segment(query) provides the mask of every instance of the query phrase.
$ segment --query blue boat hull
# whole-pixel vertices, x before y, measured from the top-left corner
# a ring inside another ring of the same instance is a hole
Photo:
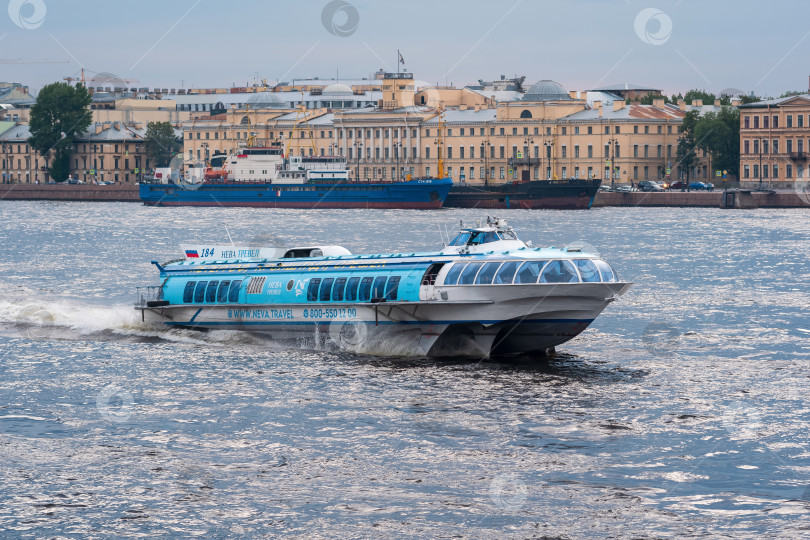
[[[452,185],[451,179],[420,179],[401,182],[298,184],[236,183],[205,183],[193,188],[174,184],[141,184],[139,194],[144,204],[155,206],[204,206],[294,208],[300,209],[323,208],[437,209],[442,207]]]

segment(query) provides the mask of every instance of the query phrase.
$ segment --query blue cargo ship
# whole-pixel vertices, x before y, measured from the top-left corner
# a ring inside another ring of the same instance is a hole
[[[452,185],[450,178],[424,178],[395,181],[377,180],[351,181],[344,157],[284,157],[281,146],[243,148],[236,155],[223,158],[222,168],[216,170],[209,168],[202,174],[195,174],[191,171],[186,175],[190,181],[181,181],[176,174],[154,179],[140,185],[139,195],[144,204],[156,206],[215,206],[293,208],[303,209],[318,208],[438,209],[442,207]]]

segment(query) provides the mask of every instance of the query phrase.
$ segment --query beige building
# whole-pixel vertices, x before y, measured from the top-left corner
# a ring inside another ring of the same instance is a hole
[[[132,183],[137,182],[152,169],[153,165],[146,155],[144,140],[146,129],[143,124],[126,124],[113,122],[92,124],[84,135],[76,140],[74,153],[70,159],[70,173],[73,177],[88,183],[99,181],[121,183]],[[46,160],[27,143],[30,133],[27,125],[17,125],[4,133],[0,134],[0,151],[3,183],[43,183],[50,181]],[[176,130],[177,137],[181,138],[181,133]]]
[[[679,130],[685,113],[695,108],[703,113],[719,109],[719,104],[705,105],[698,101],[667,106],[662,98],[647,106],[616,100],[603,108],[601,101],[589,104],[552,81],[537,82],[520,100],[494,102],[481,93],[450,88],[414,90],[411,73],[387,74],[382,84],[383,96],[376,107],[331,111],[325,108],[294,111],[284,108],[254,110],[233,108],[225,114],[184,123],[186,160],[201,160],[219,153],[232,153],[252,135],[260,144],[280,143],[297,155],[345,155],[354,178],[384,179],[438,175],[438,155],[442,156],[448,177],[468,183],[500,183],[524,179],[597,178],[618,183],[634,183],[644,179],[672,179],[686,176],[676,159]],[[689,177],[712,181],[711,158],[703,152]]]
[[[748,187],[758,187],[761,183],[765,186],[776,188],[792,187],[798,179],[807,181],[810,176],[808,168],[808,152],[810,152],[810,94],[800,95],[742,105],[740,109],[740,163],[741,185]]]

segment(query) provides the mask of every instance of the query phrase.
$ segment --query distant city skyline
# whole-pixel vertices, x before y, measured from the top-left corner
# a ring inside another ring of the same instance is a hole
[[[803,18],[789,15],[806,11],[806,3],[799,0],[782,0],[766,7],[749,1],[729,2],[609,0],[509,0],[505,3],[413,0],[407,3],[331,0],[288,2],[235,1],[225,4],[210,0],[142,1],[135,5],[89,0],[77,4],[47,0],[9,0],[7,14],[0,12],[0,80],[27,84],[35,91],[47,83],[78,76],[83,66],[90,76],[99,71],[139,81],[128,86],[201,88],[251,84],[265,77],[270,83],[315,77],[343,79],[369,77],[379,69],[412,71],[417,80],[459,87],[501,77],[525,76],[528,83],[551,78],[573,91],[624,83],[660,88],[668,95],[696,88],[716,93],[733,88],[763,96],[777,96],[786,91],[807,91],[810,68],[804,60],[810,51],[810,35]],[[49,60],[69,63],[27,63]],[[406,63],[398,63],[397,49]]]

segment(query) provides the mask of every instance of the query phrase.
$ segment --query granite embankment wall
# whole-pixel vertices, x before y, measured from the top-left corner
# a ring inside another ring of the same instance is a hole
[[[128,184],[96,185],[92,184],[80,185],[38,184],[0,184],[0,200],[51,200],[74,201],[123,201],[140,202],[138,191],[138,185]]]
[[[601,206],[700,207],[727,208],[810,208],[810,196],[801,197],[794,191],[782,191],[773,193],[742,191],[715,191],[711,192],[699,191],[685,192],[676,191],[672,192],[599,192],[594,201],[594,207]]]

